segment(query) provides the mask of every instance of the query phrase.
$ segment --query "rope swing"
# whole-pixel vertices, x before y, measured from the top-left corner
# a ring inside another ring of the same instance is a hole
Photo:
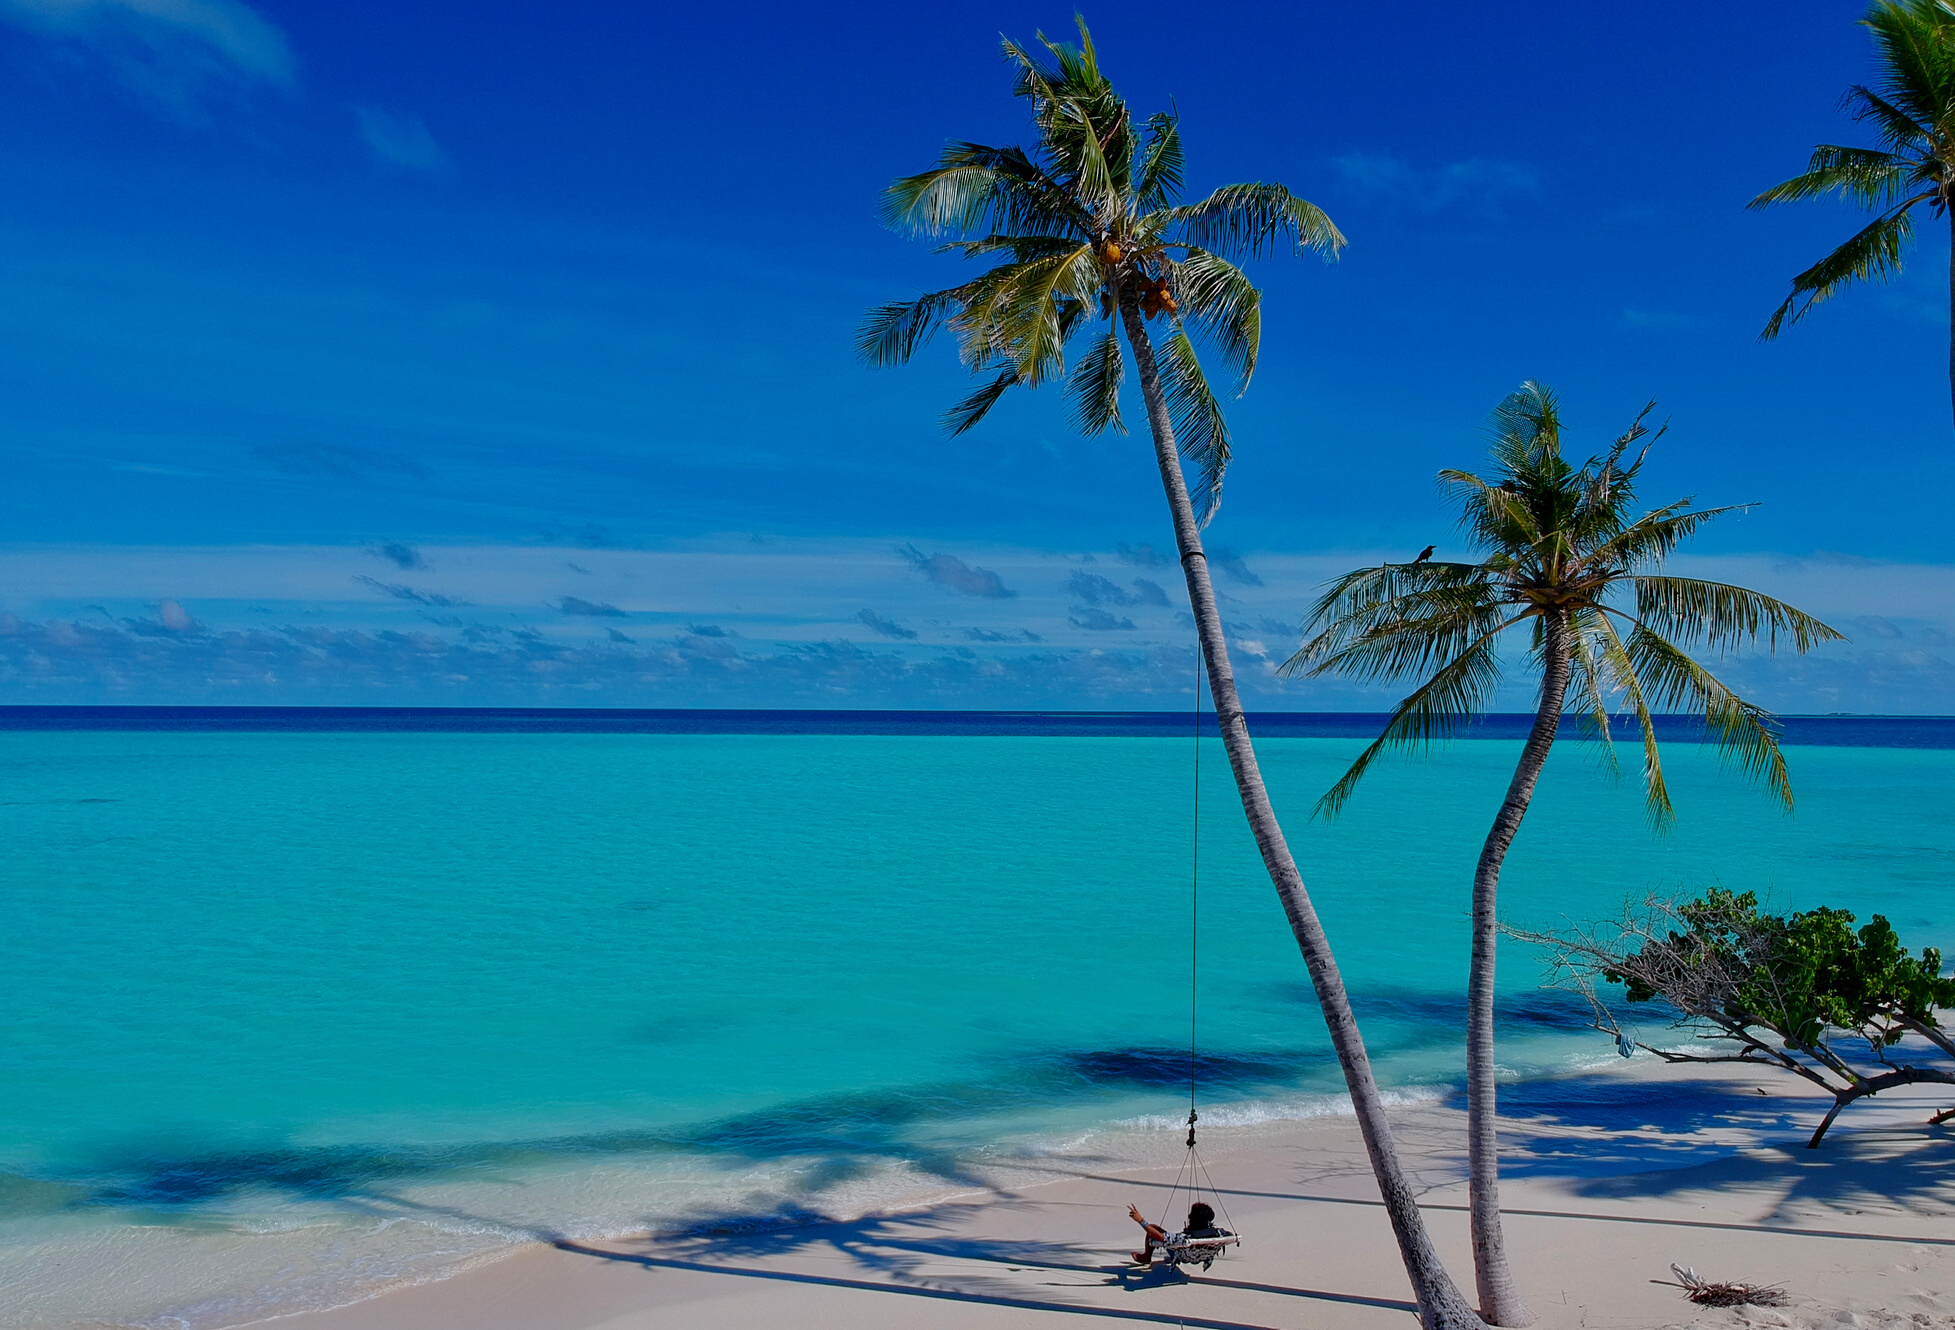
[[[1193,719],[1194,757],[1191,846],[1191,899],[1189,925],[1190,977],[1189,1109],[1187,1119],[1186,1154],[1164,1207],[1160,1227],[1171,1233],[1175,1198],[1185,1188],[1192,1204],[1207,1194],[1229,1230],[1234,1225],[1202,1159],[1197,1141],[1199,920],[1199,842],[1201,787],[1202,690],[1205,679],[1205,648],[1198,635]],[[1199,1264],[1205,1269],[1231,1244],[1241,1240],[1233,1234],[1225,1239],[1197,1239],[1165,1248],[1170,1265]]]

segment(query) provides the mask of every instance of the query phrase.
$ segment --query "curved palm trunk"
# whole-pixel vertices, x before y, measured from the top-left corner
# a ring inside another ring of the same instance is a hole
[[[1497,1095],[1494,1053],[1494,1008],[1498,878],[1507,852],[1515,838],[1556,736],[1570,674],[1569,646],[1562,617],[1552,613],[1545,618],[1545,666],[1536,717],[1504,801],[1483,846],[1474,877],[1467,1038],[1470,1209],[1477,1289],[1482,1316],[1497,1326],[1528,1326],[1534,1319],[1518,1293],[1506,1257],[1498,1193]]]
[[[1149,341],[1137,307],[1128,296],[1121,301],[1122,320],[1136,359],[1158,463],[1172,514],[1179,553],[1208,670],[1217,717],[1248,822],[1304,958],[1345,1077],[1368,1154],[1427,1330],[1473,1330],[1481,1324],[1450,1278],[1429,1239],[1412,1190],[1396,1158],[1391,1131],[1355,1018],[1329,945],[1266,794],[1234,683],[1217,604],[1198,528],[1182,474],[1174,434]]]

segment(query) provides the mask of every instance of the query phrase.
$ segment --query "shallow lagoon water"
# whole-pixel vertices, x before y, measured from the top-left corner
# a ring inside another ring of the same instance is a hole
[[[10,850],[0,909],[0,1280],[18,1291],[16,1324],[63,1324],[85,1314],[147,1324],[217,1324],[332,1301],[493,1253],[520,1235],[787,1221],[810,1210],[861,1207],[960,1187],[968,1165],[1094,1137],[1107,1151],[1148,1152],[1186,1109],[1192,741],[1186,738],[809,734],[15,732],[0,736],[0,819]],[[1890,916],[1910,944],[1955,945],[1946,851],[1955,757],[1948,749],[1790,747],[1798,810],[1791,818],[1691,744],[1666,755],[1681,820],[1665,837],[1649,833],[1633,777],[1612,782],[1582,745],[1558,751],[1505,875],[1502,913],[1519,924],[1608,916],[1629,897],[1720,884],[1795,906],[1830,902]],[[1362,740],[1286,737],[1259,742],[1266,775],[1387,1083],[1415,1095],[1457,1079],[1470,868],[1518,747],[1485,738],[1375,769],[1346,815],[1327,828],[1308,812]],[[1217,1122],[1326,1112],[1340,1086],[1303,969],[1244,827],[1216,741],[1204,753],[1199,1076]],[[1538,991],[1539,964],[1512,944],[1503,952],[1503,1060],[1516,1077],[1550,1075],[1610,1054],[1566,997]],[[120,1274],[90,1288],[68,1274],[82,1261]]]

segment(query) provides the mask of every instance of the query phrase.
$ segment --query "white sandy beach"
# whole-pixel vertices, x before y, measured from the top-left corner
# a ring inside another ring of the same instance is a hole
[[[486,1330],[668,1327],[1036,1327],[1068,1318],[1249,1330],[1253,1327],[1404,1327],[1415,1323],[1407,1285],[1351,1117],[1339,1116],[1210,1132],[1211,1172],[1245,1245],[1207,1273],[1138,1272],[1125,1258],[1136,1234],[1123,1209],[1130,1199],[1158,1213],[1175,1170],[1125,1167],[1084,1151],[1010,1169],[991,1186],[923,1207],[763,1231],[522,1246],[505,1259],[333,1310],[277,1319],[291,1330],[399,1330],[440,1325]],[[1514,1116],[1505,1121],[1503,1194],[1514,1266],[1542,1327],[1796,1326],[1801,1327],[1955,1327],[1955,1133],[1925,1123],[1947,1096],[1896,1094],[1850,1108],[1818,1151],[1803,1147],[1819,1103],[1789,1078],[1747,1068],[1671,1068],[1644,1058],[1594,1075],[1644,1082],[1647,1125],[1603,1130],[1570,1117]],[[1399,1147],[1422,1187],[1426,1216],[1456,1278],[1472,1290],[1464,1208],[1462,1111],[1439,1102],[1394,1110]],[[1792,1300],[1786,1308],[1697,1309],[1664,1284],[1675,1261],[1709,1278],[1782,1284]]]

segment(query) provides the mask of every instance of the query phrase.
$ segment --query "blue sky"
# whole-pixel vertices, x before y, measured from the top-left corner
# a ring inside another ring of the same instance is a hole
[[[1027,395],[955,441],[934,422],[967,385],[946,347],[900,373],[860,368],[850,334],[866,306],[955,280],[959,264],[878,227],[875,199],[890,177],[927,166],[946,139],[1023,140],[997,37],[1068,30],[1070,10],[1029,5],[794,7],[245,4],[237,0],[0,0],[0,457],[0,686],[13,700],[732,705],[1179,705],[1193,661],[1157,480],[1144,439],[1073,437],[1055,395]],[[1833,107],[1870,58],[1854,5],[1809,3],[1756,12],[1691,6],[1239,5],[1220,17],[1137,3],[1092,19],[1104,62],[1136,106],[1180,108],[1193,188],[1274,178],[1325,207],[1352,241],[1342,261],[1267,260],[1263,367],[1231,415],[1238,455],[1211,539],[1239,560],[1222,582],[1244,679],[1258,706],[1382,708],[1392,693],[1274,679],[1311,589],[1336,570],[1453,539],[1432,473],[1478,462],[1486,410],[1529,376],[1559,388],[1576,441],[1606,442],[1652,397],[1672,426],[1649,465],[1644,495],[1761,503],[1698,540],[1690,568],[1745,579],[1838,622],[1856,639],[1815,659],[1730,664],[1762,701],[1785,710],[1947,711],[1955,596],[1941,507],[1951,476],[1944,237],[1929,226],[1902,280],[1842,297],[1770,346],[1754,340],[1790,277],[1858,225],[1842,205],[1748,214],[1744,201],[1800,167],[1812,143],[1865,139]]]

